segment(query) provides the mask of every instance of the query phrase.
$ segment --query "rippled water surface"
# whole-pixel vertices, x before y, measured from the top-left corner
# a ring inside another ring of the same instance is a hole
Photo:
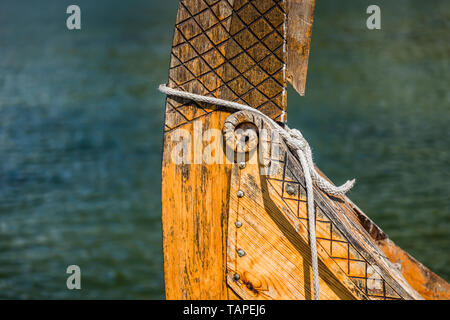
[[[0,203],[0,298],[164,298],[160,209],[160,170],[164,100],[155,90],[158,84],[166,81],[172,32],[176,14],[177,0],[77,1],[82,11],[82,31],[71,32],[65,28],[66,8],[71,2],[58,0],[32,1],[2,0],[0,4]],[[317,4],[306,98],[300,98],[291,90],[289,97],[289,122],[302,130],[312,145],[318,165],[337,183],[356,176],[358,184],[349,196],[403,248],[446,279],[450,279],[449,145],[450,97],[448,89],[450,77],[450,2],[444,0],[428,2],[410,1],[377,1],[382,9],[382,31],[368,31],[365,27],[367,2],[322,0]],[[72,264],[80,265],[82,272],[82,291],[66,290],[66,267]]]

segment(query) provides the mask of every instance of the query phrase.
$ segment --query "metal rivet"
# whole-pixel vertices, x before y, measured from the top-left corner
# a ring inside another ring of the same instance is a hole
[[[246,167],[246,163],[244,162],[240,162],[239,164],[239,168],[242,169],[244,169]]]
[[[235,224],[237,228],[240,228],[242,226],[242,222],[238,221],[236,221]]]
[[[245,255],[245,251],[242,249],[238,249],[237,252],[240,258],[241,257]]]
[[[294,195],[296,194],[296,190],[295,189],[292,185],[288,185],[286,188],[286,192],[290,195]]]
[[[240,199],[241,198],[244,196],[244,192],[241,190],[240,189],[237,193],[237,195]]]
[[[240,280],[240,278],[239,274],[235,273],[233,276],[233,279],[236,281]]]

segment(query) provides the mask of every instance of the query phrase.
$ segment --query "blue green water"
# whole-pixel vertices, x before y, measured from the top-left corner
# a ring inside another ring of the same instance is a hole
[[[1,0],[0,8],[0,298],[77,298],[152,299],[164,297],[160,208],[160,169],[164,107],[164,97],[156,92],[157,84],[166,82],[173,25],[176,14],[176,0],[157,1],[147,0],[120,1],[116,0],[76,1],[82,12],[82,31],[68,31],[65,24],[67,6],[75,2],[58,0],[32,1]],[[382,10],[382,31],[368,31],[365,26],[367,2],[322,0],[317,3],[306,98],[300,98],[291,90],[289,96],[289,123],[303,131],[313,147],[317,164],[337,183],[356,176],[358,184],[349,196],[403,248],[446,279],[450,279],[450,213],[449,184],[450,58],[450,2],[443,0],[428,1],[376,1]],[[82,274],[82,290],[66,290],[66,267],[72,264],[80,265]]]

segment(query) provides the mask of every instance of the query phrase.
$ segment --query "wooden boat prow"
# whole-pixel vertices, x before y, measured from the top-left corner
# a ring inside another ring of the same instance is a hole
[[[249,112],[233,112],[224,108],[168,96],[166,106],[162,176],[162,212],[165,286],[167,299],[311,299],[313,295],[311,261],[308,233],[305,184],[302,167],[296,157],[283,142],[273,140],[271,124]],[[314,7],[314,0],[182,0],[179,5],[171,57],[168,86],[179,90],[245,104],[257,109],[281,124],[286,123],[287,81],[291,82],[299,94],[304,94]],[[315,187],[316,227],[321,299],[444,299],[449,297],[449,285],[399,248],[359,209],[346,197],[332,197]],[[216,134],[222,132],[233,141],[237,128],[257,133],[244,165],[226,156],[234,144]],[[180,164],[173,161],[174,154],[181,151],[184,162]],[[205,149],[210,156],[207,162],[204,157]],[[269,134],[262,137],[262,129]]]

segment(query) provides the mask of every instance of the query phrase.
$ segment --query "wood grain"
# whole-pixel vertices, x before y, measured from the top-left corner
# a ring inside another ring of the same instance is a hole
[[[383,252],[398,268],[404,277],[419,294],[426,300],[450,300],[450,284],[430,270],[396,245],[395,243],[388,238],[376,242]]]
[[[309,58],[311,37],[313,22],[315,4],[315,0],[288,0],[287,49],[287,54],[288,58],[287,63],[287,78],[294,88],[301,96],[305,96],[305,91],[307,75],[308,62]]]
[[[233,168],[230,196],[230,211],[228,227],[228,260],[227,265],[228,285],[244,299],[281,299],[310,300],[313,295],[313,289],[310,250],[308,242],[304,237],[299,236],[298,231],[302,229],[302,234],[307,234],[307,230],[303,227],[299,221],[289,221],[272,201],[274,190],[268,186],[264,177],[260,175],[260,164],[248,164],[243,170],[236,164]],[[363,299],[365,296],[338,267],[334,266],[334,273],[329,270],[325,263],[319,265],[320,273],[321,299]],[[240,257],[237,253],[237,249],[244,249],[245,255]],[[244,191],[244,197],[237,198],[237,191]],[[354,290],[348,290],[343,283],[347,283]],[[236,227],[236,221],[242,223],[241,227]],[[237,281],[234,277],[235,273],[240,276]]]
[[[175,27],[169,75],[169,87],[247,104],[262,111],[274,119],[282,121],[286,111],[286,78],[284,70],[285,60],[283,27],[285,23],[285,1],[252,1],[240,0],[232,1],[182,0],[179,4],[177,20]],[[195,131],[220,130],[229,112],[213,106],[202,105],[180,99],[167,98],[166,106],[164,144],[162,167],[162,219],[166,299],[224,299],[237,297],[226,285],[226,237],[229,206],[230,164],[204,164],[201,160],[201,150],[207,143],[192,137],[190,143],[192,152],[190,156],[197,164],[176,165],[171,159],[171,154],[176,144],[180,130],[185,130],[193,136]],[[215,139],[212,143],[217,150],[222,150],[222,142]]]
[[[309,271],[308,218],[306,203],[306,192],[303,171],[298,160],[282,141],[268,141],[270,145],[278,144],[280,152],[270,152],[264,163],[272,163],[273,169],[267,177],[260,176],[261,171],[248,165],[237,174],[234,169],[231,183],[228,243],[228,269],[235,273],[241,274],[244,281],[252,283],[251,288],[258,287],[260,283],[265,283],[265,293],[256,296],[260,298],[283,299],[296,297],[301,298],[307,297],[292,289],[285,291],[276,288],[282,287],[286,281],[292,281],[296,279],[309,289],[305,291],[307,295],[311,296],[310,277],[304,278],[304,272],[290,270],[288,266],[305,266]],[[414,290],[378,247],[373,239],[358,220],[347,218],[353,214],[345,204],[346,197],[330,197],[315,187],[315,200],[317,245],[319,260],[319,273],[324,281],[336,280],[321,286],[321,295],[326,299],[348,298],[385,300],[408,299],[423,299],[420,295]],[[254,119],[253,123],[260,129],[273,129],[271,125],[261,117],[245,111],[240,111],[230,116],[224,127],[224,131],[232,131],[240,125],[238,120],[248,123],[249,119]],[[250,298],[249,293],[238,289],[243,287],[229,275],[228,282],[244,299]],[[303,259],[296,259],[296,252],[289,249],[288,240],[293,244],[303,240],[304,246],[297,246],[299,255]],[[244,220],[250,228],[234,228],[234,219]],[[235,253],[240,248],[252,253],[241,258]],[[237,189],[244,191],[245,197],[237,198]],[[294,286],[298,291],[300,287],[298,283]],[[223,135],[234,137],[228,132]],[[270,131],[265,138],[272,136]],[[275,272],[280,269],[280,274]]]

